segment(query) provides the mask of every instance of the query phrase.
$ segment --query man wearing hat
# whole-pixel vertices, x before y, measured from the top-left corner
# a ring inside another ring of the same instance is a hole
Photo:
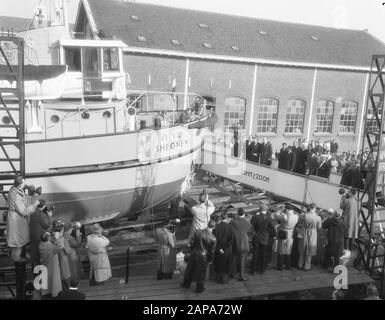
[[[31,258],[31,262],[32,268],[35,266],[40,264],[39,244],[40,244],[42,234],[48,231],[52,225],[52,211],[47,210],[47,206],[46,201],[42,199],[36,209],[34,213],[31,214],[30,219],[30,226],[29,224],[30,232],[30,242]]]
[[[248,281],[244,274],[245,264],[246,257],[250,249],[249,244],[249,234],[251,231],[251,226],[249,222],[245,216],[245,212],[243,208],[238,208],[238,217],[234,218],[230,223],[230,225],[234,231],[234,235],[235,239],[233,247],[233,268],[231,276],[233,276],[236,271],[239,273],[239,281]]]
[[[16,299],[25,299],[26,289],[26,272],[25,251],[25,247],[30,240],[28,218],[35,210],[40,201],[36,200],[33,204],[28,205],[25,193],[24,192],[24,178],[18,175],[14,180],[14,184],[11,188],[8,195],[7,200],[8,213],[7,216],[7,244],[11,251],[11,257],[14,262],[16,273]]]
[[[155,234],[155,239],[159,244],[159,261],[160,259],[159,268],[157,274],[157,280],[167,279],[171,279],[173,273],[176,269],[176,239],[174,229],[172,225],[168,221],[160,227],[156,229]]]
[[[344,218],[342,216],[342,212],[341,208],[334,212],[333,209],[329,209],[328,212],[329,215],[325,221],[323,222],[322,227],[327,230],[327,240],[328,242],[326,250],[327,250],[327,265],[331,265],[334,271],[335,266],[339,265],[340,258],[343,254],[344,248],[344,237],[346,230],[346,226],[344,222]],[[333,258],[334,262],[332,265],[330,259]]]
[[[204,192],[200,195],[199,200],[200,203],[192,207],[192,212],[193,218],[191,227],[190,231],[189,240],[191,241],[193,238],[194,233],[198,230],[202,230],[206,229],[211,216],[215,210],[215,206],[212,203],[208,198],[208,194]]]
[[[251,223],[254,232],[253,233],[252,241],[253,245],[253,252],[251,268],[250,273],[253,275],[257,270],[261,275],[265,272],[267,264],[268,245],[270,236],[275,233],[275,227],[272,219],[268,213],[268,205],[263,204],[259,213],[258,213],[252,218]]]
[[[302,223],[302,227],[298,235],[298,254],[299,252],[298,268],[307,271],[311,270],[311,263],[312,257],[316,255],[317,249],[317,240],[318,230],[322,229],[322,225],[321,218],[317,215],[316,211],[317,207],[313,202],[309,207],[309,211],[304,215]]]
[[[282,270],[283,263],[284,265],[285,263],[286,269],[290,269],[291,265],[291,255],[293,244],[293,239],[294,229],[298,222],[298,215],[295,214],[293,210],[288,210],[279,216],[277,220],[281,223],[278,228],[278,241],[277,250],[278,254],[277,269]]]
[[[99,285],[103,285],[106,280],[112,277],[110,264],[107,252],[107,247],[110,242],[105,236],[102,235],[103,228],[97,223],[91,226],[91,234],[87,238],[87,243],[88,253],[90,264],[90,286]]]
[[[217,224],[213,232],[213,233],[217,240],[214,259],[215,277],[215,281],[221,283],[227,283],[229,280],[229,276],[231,271],[232,263],[232,254],[233,244],[235,240],[235,237],[233,229],[229,224],[228,214],[225,210],[221,215],[221,223]]]
[[[195,232],[190,246],[191,251],[182,285],[185,288],[189,288],[192,282],[196,282],[196,292],[199,293],[203,292],[205,289],[204,284],[206,276],[207,270],[208,265],[212,262],[214,257],[216,244],[216,239],[213,234],[213,230],[215,227],[215,223],[213,220],[209,220],[206,230],[199,230]]]

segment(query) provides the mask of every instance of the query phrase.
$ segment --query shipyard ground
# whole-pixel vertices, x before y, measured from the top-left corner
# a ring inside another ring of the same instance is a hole
[[[167,206],[157,208],[150,214],[136,222],[129,222],[125,219],[118,220],[110,228],[111,251],[109,253],[113,277],[102,286],[90,287],[88,281],[89,265],[86,250],[82,249],[80,253],[82,264],[82,279],[80,283],[80,290],[86,294],[87,299],[104,300],[198,300],[217,299],[221,300],[236,299],[330,299],[336,274],[317,265],[313,265],[312,270],[305,272],[295,268],[281,271],[275,270],[275,257],[273,256],[265,274],[252,276],[247,274],[248,281],[242,282],[232,278],[228,284],[218,284],[212,280],[212,271],[206,283],[206,291],[200,294],[194,292],[194,283],[189,290],[180,287],[180,276],[176,274],[172,280],[156,280],[156,273],[158,266],[157,255],[157,246],[154,242],[153,234],[158,217],[167,217]],[[182,217],[182,222],[176,229],[177,245],[182,248],[186,246],[186,239],[190,230],[191,215],[185,207],[197,201],[199,193],[205,188],[217,208],[233,206],[235,211],[240,207],[246,207],[251,213],[258,203],[267,203],[274,204],[276,199],[236,186],[220,182],[214,186],[207,183],[207,179],[199,178],[179,206],[178,216]],[[348,276],[349,293],[351,299],[362,299],[364,292],[362,288],[373,280],[363,272],[350,267],[353,263],[349,263]],[[0,266],[6,271],[0,272],[0,299],[11,299],[12,295],[10,291],[16,289],[12,286],[1,286],[1,281],[12,282],[14,277],[9,257],[2,256],[0,260]],[[129,276],[126,284],[127,260],[127,247],[131,247],[129,259]],[[246,270],[250,263],[251,255],[249,255]]]

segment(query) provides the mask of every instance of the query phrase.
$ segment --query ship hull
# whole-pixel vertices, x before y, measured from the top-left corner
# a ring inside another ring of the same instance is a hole
[[[107,170],[98,170],[94,172],[81,172],[73,174],[56,175],[39,177],[27,176],[27,182],[36,186],[43,185],[43,191],[42,198],[55,207],[54,214],[54,219],[59,219],[65,221],[79,221],[85,224],[109,220],[124,216],[133,217],[145,210],[173,199],[180,193],[182,183],[189,174],[194,163],[200,156],[200,147],[196,150],[176,158],[128,167],[118,167]],[[48,190],[60,190],[60,192],[44,192],[44,187]]]

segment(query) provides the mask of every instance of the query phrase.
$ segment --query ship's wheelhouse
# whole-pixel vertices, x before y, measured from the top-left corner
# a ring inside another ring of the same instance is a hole
[[[121,41],[107,40],[63,40],[59,42],[60,50],[60,63],[68,66],[66,86],[64,91],[63,98],[77,98],[82,97],[91,99],[100,97],[105,98],[120,99],[124,99],[126,87],[122,58],[122,49],[125,45]]]

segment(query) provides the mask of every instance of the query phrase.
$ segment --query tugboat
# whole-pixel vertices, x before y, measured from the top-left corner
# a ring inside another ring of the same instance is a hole
[[[124,43],[117,40],[74,40],[66,22],[65,10],[57,10],[57,22],[44,24],[44,7],[38,7],[32,26],[36,27],[16,35],[23,38],[25,43],[24,52],[25,131],[24,136],[26,184],[43,187],[43,198],[55,207],[54,218],[66,221],[76,220],[86,224],[109,220],[124,216],[134,216],[152,207],[174,198],[180,193],[181,185],[190,174],[195,161],[199,159],[204,136],[209,132],[205,104],[195,113],[188,108],[197,101],[198,95],[171,92],[142,92],[130,87],[130,80],[123,67],[122,58]],[[10,110],[0,109],[0,136],[5,137],[15,135],[15,129],[7,126],[18,113],[10,109],[17,107],[12,93],[1,93]],[[0,67],[0,88],[11,87],[15,84]],[[13,48],[2,41],[3,49],[12,64],[17,64],[17,58],[12,56]],[[4,174],[12,171],[7,163],[2,163],[0,171]],[[10,157],[18,151],[10,146],[7,152]]]

